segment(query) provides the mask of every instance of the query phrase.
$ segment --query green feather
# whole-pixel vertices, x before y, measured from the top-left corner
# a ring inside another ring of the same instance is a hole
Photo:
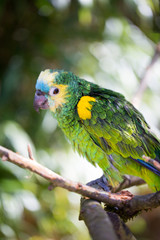
[[[49,108],[52,110],[51,106],[54,106],[54,96],[51,97],[46,90],[54,86],[59,87],[64,85],[67,86],[67,91],[64,97],[63,104],[57,105],[56,109],[53,113],[64,133],[70,141],[74,149],[84,156],[93,164],[98,164],[103,170],[105,175],[110,183],[115,186],[121,182],[123,174],[130,174],[143,178],[154,191],[160,190],[160,171],[154,166],[144,161],[143,154],[154,159],[158,162],[160,162],[160,142],[151,132],[149,127],[141,113],[119,93],[106,89],[102,88],[97,85],[81,79],[70,72],[55,70],[47,70],[42,72],[37,81],[36,88],[42,92],[44,92],[49,104]],[[77,110],[77,103],[85,96],[89,97],[85,99],[94,99],[94,101],[90,101],[86,106],[90,106],[90,109],[82,105],[86,112],[91,111],[91,112],[85,120],[80,116]],[[51,82],[52,76],[53,78],[52,85]]]

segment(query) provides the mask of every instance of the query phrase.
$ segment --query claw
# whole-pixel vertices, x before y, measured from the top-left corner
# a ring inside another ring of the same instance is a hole
[[[107,192],[110,192],[111,190],[110,185],[109,187],[108,182],[105,176],[103,174],[101,177],[92,181],[86,184],[89,186],[95,187],[96,188],[101,189]]]

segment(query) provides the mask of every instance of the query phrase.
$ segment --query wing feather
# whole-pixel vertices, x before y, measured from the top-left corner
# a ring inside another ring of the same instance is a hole
[[[140,161],[141,165],[143,161],[146,167],[146,163],[143,159],[143,155],[148,156],[160,162],[160,143],[156,137],[150,132],[150,129],[144,118],[140,112],[134,108],[134,106],[128,102],[120,95],[120,97],[115,96],[111,96],[108,94],[103,94],[103,97],[99,94],[96,98],[96,102],[91,102],[92,106],[91,113],[91,119],[87,119],[82,122],[94,140],[107,154],[111,154],[113,152],[118,154],[125,158],[131,157],[132,159],[136,159],[136,161]]]

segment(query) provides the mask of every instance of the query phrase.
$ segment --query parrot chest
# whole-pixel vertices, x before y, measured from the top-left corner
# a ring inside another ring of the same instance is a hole
[[[64,116],[59,118],[58,121],[60,127],[72,145],[73,148],[81,155],[94,165],[98,164],[105,174],[107,173],[107,177],[109,181],[112,185],[116,185],[114,183],[114,178],[116,181],[116,183],[120,181],[121,181],[121,177],[110,162],[110,160],[105,151],[101,148],[95,143],[86,129],[83,125],[81,121],[76,119],[76,116],[72,115],[69,116]]]
[[[87,158],[87,160],[93,164],[94,165],[97,163],[104,171],[108,166],[108,162],[106,157],[106,153],[99,147],[96,145],[90,136],[90,135],[86,130],[81,121],[76,119],[76,117],[72,116],[69,116],[61,118],[58,121],[60,126],[64,133],[71,143],[74,149],[75,150],[81,155]]]

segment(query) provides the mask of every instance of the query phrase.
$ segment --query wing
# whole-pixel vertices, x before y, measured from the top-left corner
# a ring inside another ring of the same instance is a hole
[[[90,107],[91,115],[90,119],[82,120],[82,122],[88,132],[95,143],[104,150],[107,154],[116,153],[120,155],[124,158],[130,157],[134,159],[146,167],[153,171],[150,164],[145,162],[142,157],[144,155],[154,159],[160,163],[160,143],[156,137],[151,133],[149,127],[145,121],[144,117],[133,106],[122,97],[110,95],[107,92],[107,94],[92,96],[97,100],[89,103],[93,106]]]

